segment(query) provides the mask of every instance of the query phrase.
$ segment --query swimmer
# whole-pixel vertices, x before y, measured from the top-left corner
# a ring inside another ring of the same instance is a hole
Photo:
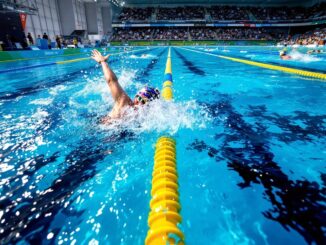
[[[103,119],[102,122],[107,122],[112,119],[116,119],[121,118],[124,114],[124,110],[128,107],[134,107],[146,104],[151,101],[159,98],[160,94],[158,89],[147,86],[140,90],[135,96],[133,100],[128,96],[119,83],[117,78],[115,74],[106,62],[110,56],[110,55],[103,56],[99,51],[93,49],[92,54],[92,59],[101,64],[105,79],[109,87],[112,96],[115,102],[113,108],[108,116]]]
[[[313,50],[308,50],[307,53],[309,55],[310,55],[315,51]]]
[[[279,53],[281,59],[284,60],[288,60],[292,59],[292,57],[286,54],[288,53],[284,50]]]

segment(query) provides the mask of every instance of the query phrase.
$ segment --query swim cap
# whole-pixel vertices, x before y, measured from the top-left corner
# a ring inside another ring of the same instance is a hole
[[[147,86],[142,89],[136,94],[135,99],[143,104],[148,103],[146,102],[151,101],[159,98],[160,94],[159,90],[155,88]]]

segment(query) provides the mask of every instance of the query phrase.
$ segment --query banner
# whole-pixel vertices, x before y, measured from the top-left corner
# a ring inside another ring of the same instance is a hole
[[[26,13],[21,13],[19,14],[22,26],[22,27],[24,31],[26,26],[26,22],[27,14]]]
[[[130,22],[126,23],[118,22],[120,23],[112,23],[112,27],[115,28],[119,27],[124,28],[129,27],[127,28],[134,27],[185,27],[200,26],[204,26],[227,27],[225,26],[232,27],[246,27],[250,28],[261,27],[285,27],[306,26],[310,26],[315,25],[326,24],[326,20],[319,20],[321,21],[309,22],[284,23],[269,23],[268,21],[264,22],[254,23],[241,23],[243,22],[238,23],[234,21],[218,21],[210,23],[185,22],[183,23],[177,22],[177,23],[172,21],[170,22],[156,22],[138,23],[134,23]]]

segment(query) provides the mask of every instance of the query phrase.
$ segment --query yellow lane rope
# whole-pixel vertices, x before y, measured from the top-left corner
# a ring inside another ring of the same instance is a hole
[[[152,178],[152,183],[150,207],[151,210],[148,217],[148,224],[149,228],[145,242],[146,245],[165,245],[167,244],[184,245],[184,235],[178,226],[182,220],[180,213],[181,206],[179,202],[178,181],[178,177],[176,165],[176,144],[175,140],[168,136],[163,136],[157,140],[154,158],[154,164]],[[163,84],[162,95],[165,100],[169,100],[173,99],[172,82],[171,55],[171,50],[169,49],[165,72],[165,81]]]
[[[194,50],[185,48],[180,48],[190,51],[200,53],[225,59],[254,66],[263,68],[268,69],[285,72],[288,73],[296,74],[302,76],[311,77],[323,80],[326,80],[326,74],[315,72],[308,71],[300,69],[290,68],[277,65],[274,65],[261,62],[253,61],[225,56],[208,53]]]

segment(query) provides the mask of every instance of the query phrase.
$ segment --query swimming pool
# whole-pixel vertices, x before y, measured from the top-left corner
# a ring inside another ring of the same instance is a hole
[[[214,47],[210,50],[205,47],[172,47],[172,59],[174,102],[157,101],[146,111],[139,110],[140,115],[135,119],[128,118],[118,125],[100,125],[97,120],[109,112],[112,102],[100,68],[91,60],[33,68],[12,72],[1,72],[0,105],[1,114],[0,131],[1,136],[0,201],[0,243],[29,243],[116,244],[143,244],[148,230],[147,221],[149,207],[154,148],[157,137],[168,133],[177,141],[177,155],[182,222],[181,227],[187,244],[290,244],[322,243],[325,239],[325,207],[326,113],[325,100],[326,84],[321,80],[265,69],[207,55],[222,52],[244,57],[248,52],[258,56],[257,61],[266,56],[260,53],[269,52],[269,61],[277,62],[275,51],[265,47]],[[152,47],[112,57],[112,68],[117,74],[123,86],[131,96],[146,83],[161,88],[168,47]],[[41,60],[0,64],[0,70],[7,70],[15,67],[42,64]],[[319,60],[320,67],[313,62],[295,63],[296,67],[317,69],[322,72],[325,64]],[[322,61],[326,56],[319,55]],[[54,58],[58,61],[67,58]]]

